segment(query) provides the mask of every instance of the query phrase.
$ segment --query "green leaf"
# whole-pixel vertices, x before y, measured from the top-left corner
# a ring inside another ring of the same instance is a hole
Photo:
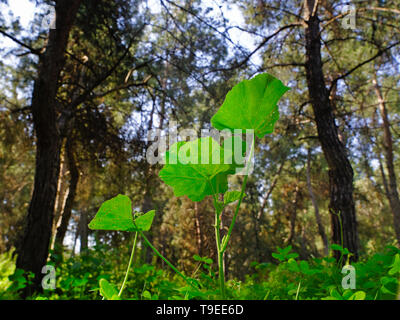
[[[397,286],[397,279],[393,277],[389,277],[383,276],[385,277],[381,277],[380,281],[382,285],[380,289],[382,293],[394,295],[396,295],[397,294],[389,289],[389,288],[393,288],[395,291]]]
[[[145,290],[142,294],[143,298],[151,300],[151,293],[149,291]]]
[[[391,265],[391,269],[389,271],[389,275],[393,275],[397,273],[400,273],[400,254],[396,254],[394,260],[393,264]]]
[[[299,255],[296,253],[289,253],[293,247],[290,245],[285,248],[283,248],[277,247],[277,251],[280,253],[272,253],[272,256],[277,259],[281,261],[297,258]]]
[[[346,255],[350,254],[350,252],[347,248],[343,248],[343,247],[337,244],[333,244],[330,246],[332,250],[340,251],[342,255]]]
[[[333,244],[330,246],[332,250],[334,250],[339,251],[343,253],[344,251],[343,247],[337,244]]]
[[[155,214],[155,210],[152,210],[144,214],[140,214],[133,219],[134,221],[134,230],[132,231],[148,231],[151,227]]]
[[[99,282],[100,289],[100,293],[105,299],[110,300],[116,300],[114,296],[118,296],[118,293],[114,286],[109,283],[106,279],[102,278]]]
[[[136,213],[133,219],[132,213],[131,200],[126,195],[119,195],[104,202],[101,206],[94,219],[89,224],[89,228],[95,230],[108,230],[129,231],[133,232],[142,231],[148,231],[152,224],[156,212],[152,210],[144,214],[140,213]]]
[[[346,289],[343,293],[342,295],[344,299],[345,300],[349,300],[353,295],[353,293],[351,289]]]
[[[117,196],[104,202],[101,206],[99,210],[94,218],[89,224],[89,228],[93,230],[108,230],[131,231],[135,231],[132,215],[131,201],[128,196],[122,195]]]
[[[363,291],[358,291],[356,292],[347,299],[349,300],[365,300],[366,296],[366,293]]]
[[[202,261],[202,259],[199,255],[195,254],[193,257],[194,260],[197,261]]]
[[[247,148],[247,143],[240,136],[233,135],[229,137],[224,137],[222,144],[224,155],[224,159],[225,163],[230,163],[230,170],[226,173],[231,174],[235,174],[239,172],[245,168],[246,162],[248,159],[244,158],[246,154]],[[241,156],[240,159],[242,163],[237,162],[236,156]]]
[[[284,260],[284,256],[283,258],[282,255],[276,253],[272,253],[272,257],[273,257],[279,260],[279,261],[283,261]]]
[[[245,80],[236,85],[226,96],[225,101],[216,114],[212,117],[211,122],[214,128],[219,130],[228,129],[232,130],[237,129],[254,129],[257,136],[261,138],[268,133],[272,133],[275,123],[279,118],[279,113],[277,103],[284,93],[289,90],[281,81],[271,75],[265,73],[256,76],[250,80]]]
[[[331,296],[326,297],[320,299],[322,300],[337,300],[337,299]]]
[[[297,262],[292,258],[288,260],[288,267],[290,271],[295,272],[299,272],[300,270],[300,269]]]
[[[294,259],[300,256],[298,255],[300,254],[294,253],[290,253],[286,255],[286,259],[294,258]]]
[[[200,262],[202,262],[208,264],[212,264],[213,262],[214,261],[210,258],[204,257],[200,257],[199,255],[195,254],[193,257],[194,260]]]
[[[377,286],[378,285],[374,282],[372,281],[368,281],[363,284],[363,288],[367,289],[376,288]]]
[[[230,164],[224,164],[224,154],[220,145],[212,137],[206,137],[187,142],[179,142],[174,144],[166,154],[166,163],[159,174],[160,178],[168,185],[172,186],[176,197],[186,195],[193,201],[201,201],[206,196],[225,192],[228,188],[227,177],[227,172],[232,168]]]
[[[241,192],[239,191],[227,191],[224,195],[224,204],[226,205],[230,203],[234,202],[240,199],[240,196]],[[246,194],[243,194],[243,198],[245,195]]]
[[[397,284],[397,279],[392,277],[388,277],[384,276],[385,277],[381,277],[380,282],[381,280],[382,285],[386,285],[391,283],[396,284]]]
[[[382,293],[387,294],[396,295],[396,293],[391,291],[384,286],[382,285],[380,289]]]
[[[341,294],[335,289],[332,289],[331,292],[331,297],[335,298],[337,300],[343,300],[343,298]]]
[[[300,268],[301,272],[305,274],[309,274],[310,270],[308,262],[303,260],[303,261],[300,262]]]
[[[285,248],[281,249],[280,253],[281,253],[286,256],[291,250],[292,248],[292,246],[290,245]],[[280,249],[278,246],[278,250]]]

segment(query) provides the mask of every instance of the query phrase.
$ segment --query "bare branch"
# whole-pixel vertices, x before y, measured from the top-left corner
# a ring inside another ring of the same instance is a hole
[[[29,53],[39,55],[43,52],[43,48],[39,49],[36,49],[27,44],[24,43],[13,36],[4,31],[5,30],[0,29],[0,34],[1,34],[10,39],[21,46],[29,50]]]

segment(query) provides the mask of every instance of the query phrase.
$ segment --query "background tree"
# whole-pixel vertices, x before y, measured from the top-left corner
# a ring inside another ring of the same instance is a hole
[[[248,186],[225,262],[227,273],[243,281],[255,262],[277,262],[271,253],[290,244],[303,260],[326,255],[331,244],[342,242],[340,230],[344,230],[343,245],[361,257],[396,243],[399,220],[396,207],[398,170],[399,78],[397,74],[399,51],[396,1],[356,2],[356,28],[344,29],[352,15],[345,7],[348,3],[328,1],[168,1],[88,1],[81,2],[68,32],[68,37],[57,65],[57,81],[52,83],[53,91],[43,90],[43,95],[52,94],[50,119],[33,106],[33,91],[38,92],[40,67],[46,81],[55,76],[49,64],[40,63],[51,52],[47,48],[63,29],[52,31],[40,29],[46,1],[38,1],[37,14],[27,29],[14,17],[6,17],[6,10],[0,14],[0,39],[9,43],[0,49],[0,138],[0,251],[8,251],[14,246],[26,251],[33,237],[41,244],[27,255],[20,254],[18,266],[38,272],[46,261],[51,243],[59,250],[49,257],[63,264],[70,256],[92,258],[94,248],[118,249],[127,246],[132,241],[127,234],[119,232],[91,232],[86,225],[102,203],[120,193],[129,195],[136,211],[155,209],[157,213],[149,238],[169,259],[190,274],[198,267],[193,255],[208,255],[216,261],[209,200],[194,204],[183,198],[176,198],[169,187],[161,183],[158,174],[161,165],[147,163],[146,154],[150,144],[147,134],[156,128],[167,136],[170,123],[176,122],[177,128],[209,129],[211,117],[221,105],[226,94],[237,82],[261,72],[270,72],[292,88],[279,103],[280,117],[273,134],[260,140],[255,155],[256,167],[248,181]],[[166,267],[140,242],[137,248],[142,262]],[[228,226],[233,213],[230,207],[223,214],[223,226]],[[46,211],[32,206],[44,196]],[[240,187],[241,176],[229,180],[233,189]],[[47,163],[38,160],[35,167],[35,154],[46,159]],[[37,153],[43,146],[53,151]],[[37,259],[29,260],[34,253]]]

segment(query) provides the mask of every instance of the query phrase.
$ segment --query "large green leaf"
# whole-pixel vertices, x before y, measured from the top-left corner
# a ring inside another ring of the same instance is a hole
[[[245,166],[247,160],[241,157],[247,157],[250,155],[246,155],[247,147],[248,147],[246,143],[242,138],[238,136],[232,135],[231,137],[227,137],[223,140],[222,145],[223,150],[224,154],[224,161],[230,164],[230,168],[227,174],[235,174],[241,171]],[[239,163],[235,157],[235,150],[242,159],[244,163]]]
[[[210,137],[204,137],[192,141],[175,143],[166,154],[166,163],[159,174],[160,178],[167,184],[173,187],[175,196],[181,196],[186,195],[193,201],[199,201],[203,200],[205,196],[214,194],[223,193],[227,190],[227,173],[232,170],[232,164],[224,163],[224,154],[223,150],[217,141]]]
[[[253,129],[258,137],[262,138],[265,134],[273,132],[275,122],[279,119],[279,113],[277,103],[284,93],[289,90],[280,80],[268,74],[264,73],[256,76],[250,80],[245,80],[236,85],[227,95],[223,104],[215,115],[211,118],[211,123],[217,130],[228,129],[232,130],[237,129]]]
[[[152,224],[156,212],[152,210],[144,214],[138,212],[133,219],[132,212],[131,200],[126,195],[119,195],[104,202],[101,206],[94,219],[89,224],[89,228],[93,230],[103,230],[126,231],[136,232],[137,231],[148,231]]]
[[[94,218],[89,224],[89,228],[95,230],[108,230],[131,231],[136,231],[133,222],[131,201],[128,196],[122,195],[117,196],[104,202],[101,206],[99,210]]]

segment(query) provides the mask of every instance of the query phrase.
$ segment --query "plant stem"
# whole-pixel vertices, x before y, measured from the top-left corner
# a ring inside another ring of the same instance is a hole
[[[301,285],[301,281],[300,280],[297,290],[295,300],[298,300],[298,298],[300,290]]]
[[[231,223],[227,234],[221,242],[220,236],[220,232],[221,222],[220,218],[221,216],[222,210],[218,204],[218,200],[216,197],[215,192],[213,192],[213,196],[215,212],[215,233],[218,257],[219,275],[220,288],[222,299],[225,299],[225,274],[224,261],[223,259],[226,248],[233,229],[240,206],[243,197],[247,182],[250,166],[250,162],[253,155],[254,150],[255,138],[253,138],[251,146],[250,153],[246,166],[246,170],[244,179],[242,184],[241,191],[237,206]],[[213,188],[212,184],[210,183],[211,188]]]
[[[180,276],[191,286],[196,289],[197,289],[188,279],[187,277],[183,275],[180,271],[169,262],[158,250],[154,247],[143,233],[144,232],[140,231],[139,232],[141,236],[145,241],[148,246],[165,262],[168,266]]]
[[[122,285],[120,291],[118,295],[119,297],[121,296],[126,284],[126,283],[130,269],[133,259],[135,251],[138,234],[138,232],[135,232],[134,242],[133,245],[130,258],[127,269]]]
[[[224,262],[223,258],[224,254],[221,250],[218,254],[219,273],[219,280],[220,284],[221,294],[222,299],[225,299],[225,278],[224,274],[225,270],[224,266]]]
[[[254,136],[252,142],[251,146],[250,153],[246,167],[246,170],[243,182],[242,184],[240,196],[229,228],[226,236],[223,243],[222,244],[222,252],[224,253],[227,247],[236,219],[243,197],[247,182],[250,166],[250,162],[254,152],[255,139]]]
[[[222,211],[219,208],[215,194],[213,194],[215,213],[215,224],[214,226],[215,230],[215,234],[217,249],[218,258],[219,274],[219,278],[220,288],[222,299],[226,298],[225,297],[225,285],[224,270],[223,251],[221,250],[222,242],[221,244],[220,233],[220,226],[221,222],[220,217]]]

